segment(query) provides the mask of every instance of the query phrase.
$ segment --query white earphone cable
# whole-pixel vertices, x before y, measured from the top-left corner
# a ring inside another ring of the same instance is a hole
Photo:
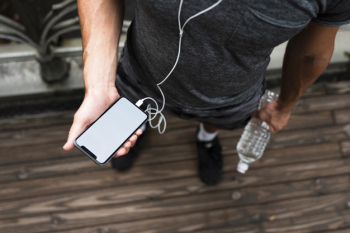
[[[168,74],[162,81],[157,84],[158,89],[159,89],[163,99],[162,108],[161,107],[160,111],[157,103],[153,98],[149,97],[139,100],[136,104],[137,106],[141,106],[143,102],[143,101],[148,99],[153,101],[155,103],[156,107],[156,108],[151,107],[149,103],[145,111],[146,112],[147,112],[149,116],[148,120],[151,128],[158,128],[159,133],[162,134],[165,132],[166,126],[166,120],[162,112],[165,106],[165,97],[160,87],[170,76],[176,67],[178,63],[180,57],[181,51],[182,38],[185,26],[189,21],[198,16],[207,12],[212,9],[218,5],[223,1],[221,0],[217,1],[216,3],[209,7],[201,11],[187,19],[183,25],[182,27],[180,19],[183,1],[184,0],[180,0],[178,15],[179,37],[179,44],[177,57],[175,62],[172,68]],[[156,125],[152,125],[152,121],[156,118],[159,113],[159,119],[157,124]],[[161,123],[164,122],[163,124],[163,128],[161,131]]]

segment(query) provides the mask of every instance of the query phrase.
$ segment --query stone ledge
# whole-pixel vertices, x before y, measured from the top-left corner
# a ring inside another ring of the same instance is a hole
[[[42,81],[39,72],[39,65],[35,59],[35,51],[28,46],[24,45],[13,45],[1,46],[0,59],[0,98],[31,95],[36,94],[64,92],[69,90],[84,89],[83,83],[81,50],[81,39],[73,39],[71,40],[63,41],[62,46],[54,50],[57,56],[63,57],[69,63],[71,68],[68,79],[58,84],[48,84]],[[343,72],[349,69],[349,59],[344,54],[345,51],[350,52],[350,33],[349,28],[345,27],[338,33],[336,40],[336,44],[333,57],[329,66],[325,73],[339,72]],[[280,78],[281,68],[286,43],[277,46],[271,55],[271,60],[266,73],[266,79],[271,80]],[[120,52],[126,38],[126,36],[124,32],[120,40]]]

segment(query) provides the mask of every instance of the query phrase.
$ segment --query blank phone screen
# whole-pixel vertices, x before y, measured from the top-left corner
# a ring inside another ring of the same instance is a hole
[[[75,140],[78,148],[101,164],[106,163],[110,157],[112,157],[116,152],[128,139],[147,119],[147,115],[141,110],[125,98],[121,98],[116,102],[96,121]]]

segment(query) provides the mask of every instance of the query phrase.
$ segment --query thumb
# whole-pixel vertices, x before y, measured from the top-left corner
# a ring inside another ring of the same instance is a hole
[[[74,121],[70,129],[67,141],[63,147],[64,150],[69,151],[67,150],[72,150],[74,147],[74,141],[79,134],[85,129],[85,123],[84,125],[81,121],[75,120]]]

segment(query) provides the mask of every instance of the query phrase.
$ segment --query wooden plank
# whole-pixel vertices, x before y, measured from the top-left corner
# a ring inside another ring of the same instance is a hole
[[[33,128],[50,126],[60,124],[71,124],[73,119],[74,112],[70,111],[66,111],[64,112],[44,113],[31,115],[19,116],[12,118],[0,118],[0,132],[5,131],[9,131]]]
[[[293,113],[306,113],[314,111],[331,110],[350,108],[350,94],[341,94],[339,95],[331,95],[306,98],[301,99],[293,109]]]
[[[46,178],[54,176],[61,176],[69,174],[71,175],[81,173],[93,171],[102,171],[108,169],[108,167],[102,167],[98,166],[93,162],[85,156],[83,158],[75,159],[68,160],[63,162],[59,160],[55,162],[49,161],[44,161],[36,163],[28,164],[22,164],[9,166],[5,167],[0,170],[0,182],[7,182],[23,180],[42,178]]]
[[[350,228],[346,228],[346,229],[337,230],[323,231],[325,233],[349,233],[350,232]]]
[[[335,119],[336,123],[340,124],[345,123],[349,123],[350,121],[350,109],[346,109],[342,110],[338,110],[334,112]]]
[[[315,180],[311,180],[246,188],[236,189],[226,189],[222,185],[218,188],[199,185],[197,179],[191,178],[178,180],[177,182],[158,182],[150,184],[143,184],[125,187],[112,187],[108,189],[73,193],[69,195],[59,193],[51,196],[43,196],[20,200],[1,202],[0,214],[0,218],[18,218],[24,215],[28,216],[33,215],[44,214],[48,212],[52,214],[57,213],[106,207],[121,208],[143,209],[147,206],[152,209],[154,208],[160,211],[162,206],[169,209],[167,214],[176,214],[171,212],[171,205],[174,204],[185,210],[191,210],[189,206],[194,205],[199,207],[202,199],[206,206],[210,206],[212,202],[226,201],[230,205],[243,205],[281,200],[314,195],[321,195],[350,190],[349,175],[343,175],[330,178],[326,178]],[[212,193],[218,190],[220,194]],[[152,213],[147,213],[147,215],[152,215]],[[234,203],[231,199],[235,199]]]
[[[295,114],[291,115],[291,116],[287,125],[283,130],[284,131],[288,130],[305,129],[311,129],[324,126],[331,125],[335,123],[332,117],[332,115],[330,111],[322,111],[318,112],[315,112],[307,114]]]
[[[189,160],[187,161],[174,162],[166,165],[160,164],[150,166],[134,167],[129,172],[122,174],[116,174],[116,172],[108,168],[102,171],[73,174],[65,176],[42,179],[25,180],[2,184],[0,195],[3,200],[32,197],[38,195],[44,196],[45,195],[59,193],[63,190],[67,192],[107,188],[115,186],[122,187],[123,185],[138,184],[146,182],[153,182],[179,178],[197,177],[196,160]],[[346,159],[338,159],[322,161],[307,162],[295,165],[294,164],[275,167],[267,167],[252,169],[245,175],[239,174],[236,171],[237,158],[233,157],[228,157],[225,161],[224,171],[227,173],[223,176],[222,182],[215,188],[222,188],[226,189],[242,187],[250,185],[260,185],[272,183],[294,181],[348,173],[350,166],[350,162]],[[199,187],[203,186],[197,178]]]
[[[265,229],[265,232],[289,232],[291,231],[303,233],[304,232],[312,232],[329,230],[350,227],[350,211],[348,210],[346,211],[341,211],[340,213],[332,212],[320,215],[312,216],[307,216],[300,218],[295,218],[287,220],[273,221],[263,223],[263,229]]]
[[[20,180],[24,180],[43,178],[96,171],[108,170],[109,164],[104,168],[99,167],[84,155],[79,152],[77,154],[69,153],[73,158],[62,159],[55,161],[45,159],[45,156],[56,156],[55,153],[51,153],[43,151],[43,159],[39,161],[35,161],[30,163],[20,164],[15,164],[16,158],[21,157],[21,153],[14,157],[12,154],[14,165],[4,165],[0,170],[0,182],[8,182]],[[272,166],[287,164],[293,164],[314,161],[319,161],[329,159],[339,158],[341,153],[339,143],[326,143],[324,144],[300,146],[290,148],[286,148],[271,150],[267,150],[262,158],[250,167],[254,168]],[[192,160],[197,158],[196,152],[194,146],[190,144],[184,144],[184,145],[161,148],[144,148],[140,150],[140,157],[136,162],[135,166],[152,166],[156,164],[164,164],[179,161],[186,160]],[[224,156],[234,156],[232,160],[234,164],[238,162],[238,158],[236,152],[236,145],[232,144],[231,139],[227,138],[222,141]],[[40,153],[41,148],[37,153]]]
[[[343,141],[342,143],[341,141],[341,146],[342,152],[344,156],[349,156],[350,154],[350,141]]]
[[[270,149],[266,150],[266,151],[261,159],[252,164],[251,163],[251,168],[273,166],[278,165],[276,166],[282,165],[302,163],[310,161],[324,161],[333,157],[336,158],[339,153],[338,150],[338,143],[334,142],[335,143],[325,143],[315,144],[300,146],[293,146],[292,148]]]
[[[299,130],[292,133],[287,131],[282,131],[276,134],[272,135],[271,140],[268,146],[269,147],[277,148],[283,146],[290,146],[308,144],[314,143],[333,142],[337,141],[346,140],[350,138],[350,124],[346,125],[338,125],[326,127],[319,127],[313,130]]]
[[[74,210],[67,212],[44,214],[45,215],[22,216],[18,218],[12,218],[10,222],[6,219],[0,219],[0,231],[7,232],[21,232],[24,228],[28,232],[52,232],[56,230],[68,230],[76,228],[87,227],[101,228],[101,226],[121,232],[140,232],[135,229],[153,229],[152,225],[148,225],[150,219],[157,222],[161,226],[153,232],[161,232],[166,229],[170,230],[181,229],[198,230],[202,229],[208,225],[214,227],[219,223],[220,225],[224,223],[237,224],[252,222],[262,222],[263,225],[269,218],[275,221],[282,221],[294,218],[301,217],[338,212],[344,209],[344,205],[348,202],[348,192],[328,195],[305,197],[273,202],[266,204],[244,205],[238,204],[239,201],[231,200],[229,192],[217,192],[217,193],[178,198],[175,200],[158,200],[146,203],[135,203],[123,206],[112,206],[105,208],[97,208],[86,210]],[[191,222],[187,222],[176,224],[170,224],[166,219],[172,218],[175,223],[178,217],[187,217],[186,214],[191,216]],[[194,221],[193,216],[194,214],[198,221]],[[83,229],[78,229],[82,232],[87,232]],[[114,229],[110,226],[115,226],[119,228]],[[142,226],[147,220],[148,224]]]
[[[84,232],[88,233],[105,232],[131,233],[135,232],[142,233],[153,233],[176,232],[184,232],[227,233],[261,233],[261,227],[257,224],[252,224],[248,222],[246,224],[242,225],[235,226],[235,230],[222,228],[203,231],[196,231],[207,226],[208,226],[212,223],[217,223],[227,221],[229,220],[228,214],[232,220],[233,218],[232,213],[227,214],[219,213],[219,211],[214,212],[210,212],[202,214],[198,213],[199,214],[186,215],[182,217],[177,216],[170,218],[162,218],[162,223],[156,218],[152,223],[150,220],[146,221],[142,221],[132,224],[109,224],[105,226],[85,227],[80,229],[64,231],[59,231],[62,233],[79,233]],[[241,213],[235,213],[236,217],[240,217]],[[223,219],[219,219],[219,217],[226,217]]]
[[[43,161],[47,161],[49,163],[55,163],[63,159],[71,159],[78,158],[82,160],[86,160],[86,156],[77,149],[74,149],[70,151],[64,151],[62,148],[63,145],[61,143],[57,143],[46,143],[38,145],[26,145],[17,147],[5,148],[0,148],[0,166],[7,167],[12,164],[19,166],[23,163],[30,165],[32,163],[39,163]]]
[[[335,82],[326,82],[324,83],[324,87],[328,95],[329,94],[338,94],[349,93],[350,91],[350,81],[339,81]]]
[[[236,226],[234,225],[221,228],[217,228],[209,230],[199,231],[197,232],[204,233],[214,233],[218,232],[223,233],[244,232],[247,228],[248,232],[255,232],[278,233],[282,232],[295,233],[325,232],[346,232],[348,233],[350,229],[337,231],[337,229],[342,228],[350,227],[350,211],[346,210],[339,213],[331,212],[323,214],[312,216],[305,216],[301,218],[297,218],[275,221],[266,221],[259,224],[250,224],[247,226]]]
[[[211,211],[204,213],[202,218],[198,217],[194,220],[190,214],[188,217],[192,222],[185,223],[181,221],[175,224],[168,223],[166,227],[161,225],[162,219],[157,219],[160,225],[148,225],[149,221],[143,221],[141,226],[138,225],[139,222],[134,222],[134,225],[124,226],[127,224],[112,224],[106,226],[111,230],[120,230],[120,232],[139,232],[143,232],[143,229],[154,229],[154,232],[176,231],[183,232],[191,232],[195,230],[199,230],[205,228],[215,229],[207,232],[237,232],[248,230],[254,232],[256,226],[260,231],[257,232],[265,232],[262,224],[274,221],[282,221],[289,218],[304,218],[311,215],[316,216],[328,213],[332,214],[332,211],[342,211],[347,202],[348,196],[328,195],[326,196],[310,198],[303,198],[266,204],[264,205],[231,208],[215,211]],[[235,227],[229,231],[221,231],[225,228],[222,228],[218,231],[217,225],[218,226],[226,224]],[[77,233],[79,231],[70,231],[73,233]],[[172,219],[178,220],[177,216]],[[278,230],[275,232],[284,232]],[[181,216],[186,218],[188,216]]]
[[[18,147],[22,146],[31,145],[40,145],[48,143],[59,143],[63,146],[67,139],[68,133],[70,126],[66,125],[58,126],[52,126],[43,128],[23,130],[12,132],[11,131],[7,132],[0,132],[0,152],[2,155],[2,150],[6,148]]]
[[[225,227],[221,228],[215,228],[208,230],[203,230],[197,231],[195,232],[202,233],[219,233],[217,232],[224,233],[259,233],[263,232],[261,230],[262,228],[257,224],[248,224],[244,226],[238,225],[240,226]]]
[[[326,93],[325,89],[324,84],[323,82],[318,82],[320,83],[314,83],[308,87],[305,91],[303,95],[303,97],[307,97],[316,96],[325,95]]]

